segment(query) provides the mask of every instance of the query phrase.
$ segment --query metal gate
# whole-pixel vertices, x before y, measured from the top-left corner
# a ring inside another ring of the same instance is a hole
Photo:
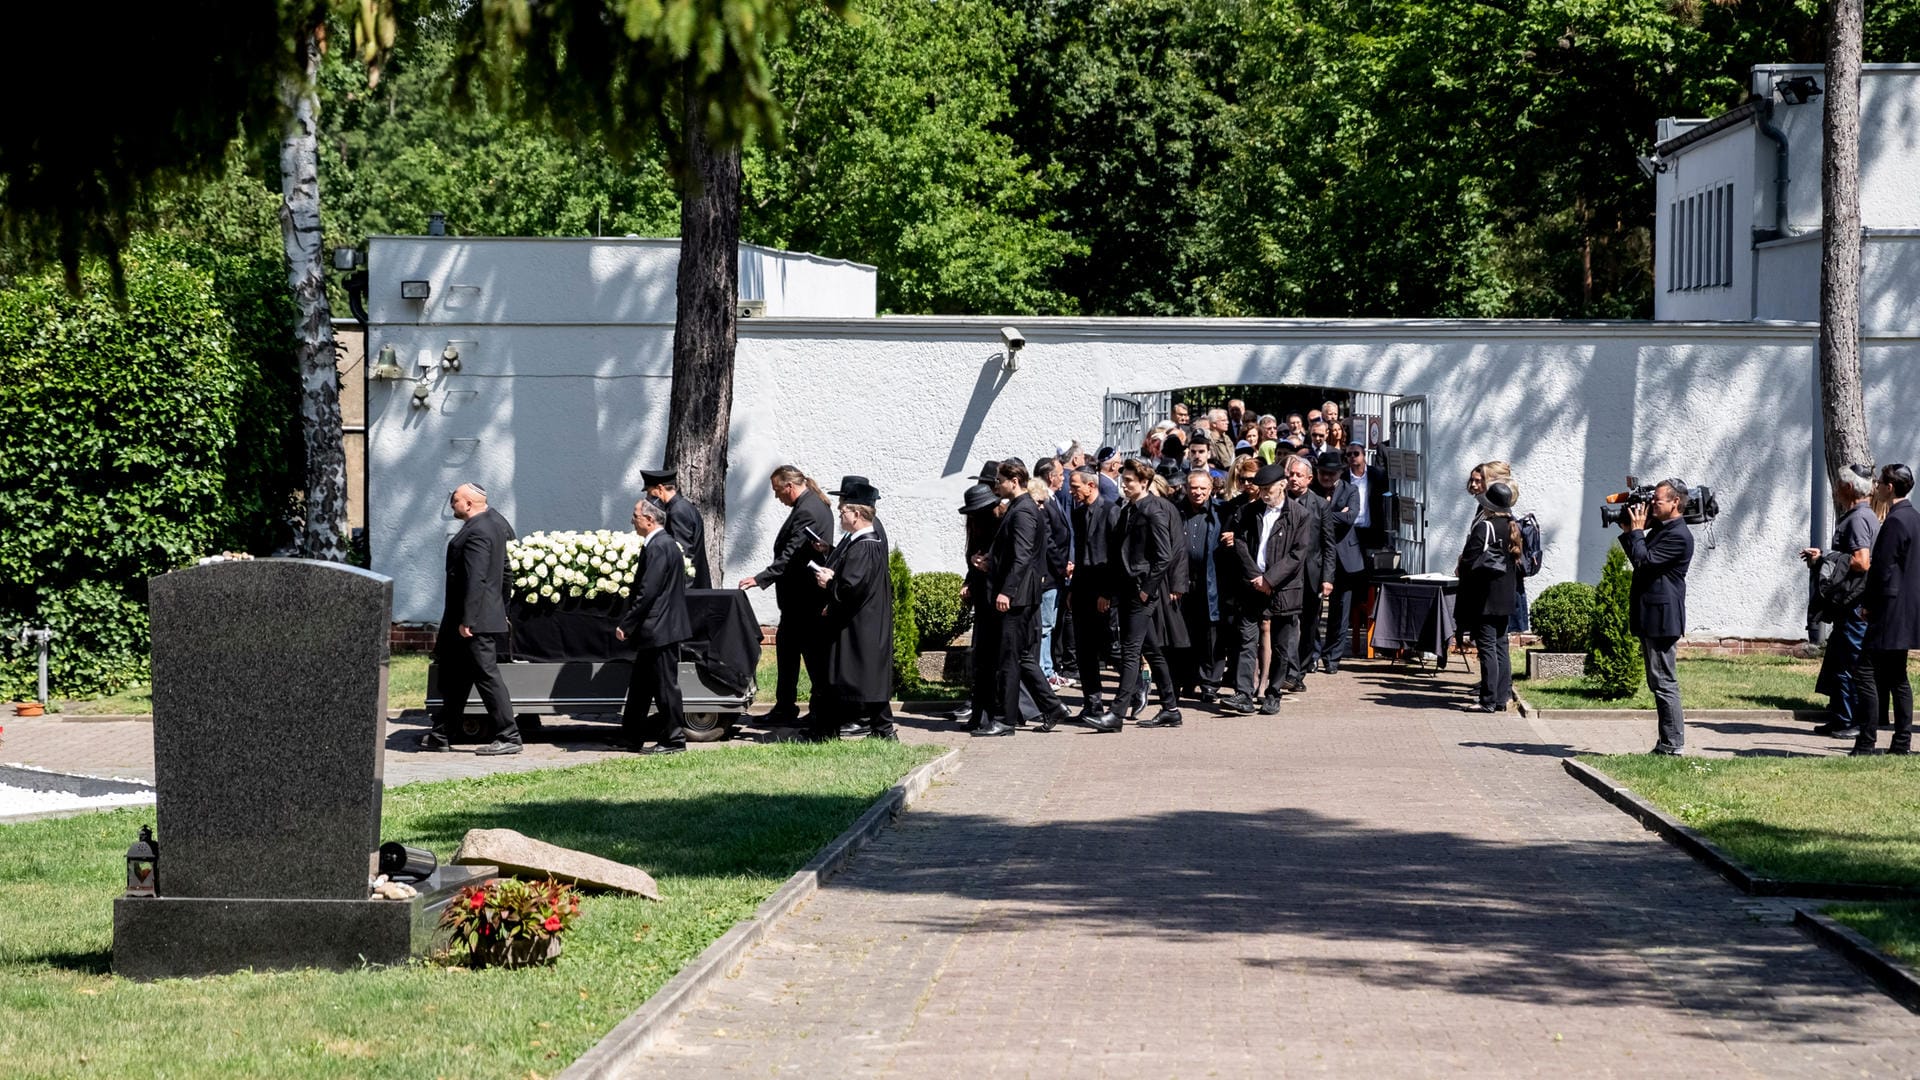
[[[1148,430],[1170,413],[1171,391],[1131,394],[1108,391],[1104,399],[1103,422],[1103,444],[1116,447],[1122,456],[1137,454]]]
[[[1430,454],[1427,397],[1421,395],[1398,398],[1387,407],[1390,419],[1387,446],[1383,452],[1390,485],[1397,497],[1395,544],[1400,553],[1402,567],[1410,573],[1423,573],[1427,571],[1426,514],[1427,491],[1430,474]]]

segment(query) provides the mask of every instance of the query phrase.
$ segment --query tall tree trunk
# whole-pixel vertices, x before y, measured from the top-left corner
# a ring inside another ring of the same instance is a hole
[[[1861,224],[1859,194],[1860,85],[1862,56],[1862,0],[1829,0],[1825,75],[1822,180],[1823,198],[1819,354],[1826,469],[1831,482],[1846,464],[1873,462],[1864,411],[1860,356],[1860,268]]]
[[[676,469],[678,489],[701,512],[706,532],[707,558],[715,583],[725,581],[725,501],[728,443],[736,343],[736,311],[742,170],[739,150],[711,144],[704,125],[707,103],[688,78],[686,82],[681,179],[681,238],[666,463]]]
[[[296,359],[302,382],[301,415],[305,439],[307,488],[303,529],[296,539],[296,550],[306,558],[347,561],[346,472],[332,318],[326,290],[317,160],[318,72],[325,30],[317,25],[297,42],[304,76],[284,78],[281,93],[287,116],[279,154],[283,196],[279,213],[288,268],[288,282],[297,304]]]

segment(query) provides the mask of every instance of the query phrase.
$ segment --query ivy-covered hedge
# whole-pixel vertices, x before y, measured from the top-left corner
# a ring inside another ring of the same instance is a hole
[[[32,695],[35,657],[13,640],[24,624],[55,629],[51,679],[56,697],[114,691],[145,676],[148,654],[146,579],[218,550],[270,551],[284,542],[295,482],[302,469],[290,344],[292,311],[281,272],[262,256],[227,255],[174,239],[136,239],[126,257],[128,280],[124,307],[114,303],[102,272],[90,276],[83,296],[67,294],[57,274],[18,279],[0,291],[0,523],[0,700]]]

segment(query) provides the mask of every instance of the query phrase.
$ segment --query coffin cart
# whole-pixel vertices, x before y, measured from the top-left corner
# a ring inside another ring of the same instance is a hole
[[[558,605],[529,605],[517,600],[511,602],[508,658],[499,668],[513,701],[522,737],[536,737],[549,714],[618,721],[630,681],[632,649],[614,639],[614,630],[621,601],[606,597]],[[756,673],[761,653],[759,624],[744,592],[736,589],[689,590],[686,595],[693,635],[682,647],[679,675],[689,741],[708,742],[726,738],[756,697]],[[460,726],[450,734],[455,741],[480,742],[487,727],[484,707],[477,695],[470,695]],[[437,663],[429,666],[425,707],[430,713],[443,705]]]

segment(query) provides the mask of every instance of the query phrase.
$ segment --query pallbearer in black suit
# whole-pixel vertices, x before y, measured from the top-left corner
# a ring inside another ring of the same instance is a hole
[[[514,720],[511,697],[497,669],[498,653],[506,645],[508,626],[506,611],[506,546],[516,535],[504,516],[488,506],[486,490],[475,483],[463,483],[450,494],[451,513],[464,523],[449,542],[446,552],[445,603],[434,650],[440,666],[443,703],[419,749],[442,752],[450,748],[450,733],[463,715],[470,693],[477,690],[491,720],[491,742],[475,752],[486,756],[520,753],[522,741]]]
[[[1098,731],[1115,732],[1121,730],[1121,718],[1104,702],[1102,669],[1110,645],[1109,616],[1116,593],[1115,534],[1120,512],[1119,503],[1102,498],[1098,471],[1089,467],[1074,471],[1069,480],[1072,503],[1073,543],[1069,600],[1075,622],[1078,663],[1085,704],[1077,719]]]
[[[837,737],[839,724],[844,721],[868,727],[868,737],[892,740],[897,738],[888,706],[893,682],[893,625],[892,588],[886,547],[875,529],[878,492],[869,485],[842,484],[839,522],[845,535],[822,568],[815,570],[816,580],[828,597],[824,628],[831,641],[828,674],[835,714],[821,718],[817,711],[812,735],[821,742]]]
[[[678,680],[680,644],[692,635],[686,602],[687,578],[681,549],[665,527],[664,510],[648,499],[635,505],[631,521],[644,542],[626,608],[615,630],[616,639],[636,647],[632,675],[623,716],[623,729],[631,746],[651,755],[685,751],[684,708]],[[649,715],[656,700],[659,706],[659,719],[650,722]],[[656,745],[642,748],[648,740]]]
[[[1287,498],[1286,465],[1277,462],[1263,467],[1254,479],[1260,498],[1243,508],[1233,527],[1238,618],[1238,657],[1235,664],[1235,693],[1221,705],[1225,710],[1245,713],[1256,709],[1265,716],[1279,713],[1288,669],[1287,657],[1298,654],[1300,617],[1305,592],[1306,566],[1321,539],[1319,524],[1305,503]],[[1266,687],[1257,687],[1254,679],[1263,627],[1271,642]]]
[[[999,625],[998,674],[991,714],[972,732],[976,736],[1012,735],[1014,728],[1008,721],[1019,716],[1021,686],[1025,686],[1041,715],[1040,731],[1050,730],[1068,714],[1039,666],[1039,608],[1042,586],[1042,562],[1046,557],[1048,530],[1044,515],[1027,490],[1028,470],[1021,461],[1010,459],[999,463],[995,494],[1009,500],[984,565]]]
[[[819,705],[826,682],[825,641],[820,622],[827,600],[826,591],[819,587],[811,565],[821,556],[815,541],[831,542],[834,536],[833,515],[828,498],[814,481],[794,465],[784,465],[773,471],[770,481],[774,497],[791,510],[775,537],[773,560],[763,571],[739,581],[740,589],[773,587],[780,616],[775,642],[777,668],[776,703],[764,720],[770,726],[793,726],[801,719],[797,699],[798,677],[803,661],[816,698],[809,708]]]
[[[699,511],[686,499],[677,495],[676,473],[671,469],[658,471],[642,471],[648,497],[665,511],[664,523],[681,550],[693,562],[694,572],[691,587],[701,589],[712,588],[705,545],[705,527]]]
[[[1131,710],[1139,684],[1143,656],[1151,669],[1162,709],[1140,726],[1177,727],[1182,723],[1177,694],[1164,648],[1184,643],[1184,626],[1170,596],[1170,580],[1179,550],[1177,512],[1168,501],[1152,493],[1153,466],[1131,458],[1120,467],[1121,512],[1116,532],[1116,587],[1120,615],[1119,682],[1118,701]]]

